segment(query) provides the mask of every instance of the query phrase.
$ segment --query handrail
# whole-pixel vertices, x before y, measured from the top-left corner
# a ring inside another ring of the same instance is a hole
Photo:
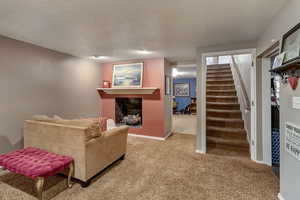
[[[241,75],[233,56],[231,56],[231,61],[230,65],[232,70],[234,81],[236,86],[238,86],[237,91],[238,96],[242,113],[242,117],[244,122],[244,127],[247,133],[247,139],[250,144],[251,138],[251,116],[250,112],[251,108],[250,102],[245,88],[244,82]]]
[[[240,73],[240,71],[236,65],[235,61],[233,56],[231,56],[232,61],[232,65],[236,71],[239,84],[241,86],[242,96],[243,100],[245,104],[245,109],[248,111],[252,110],[251,109],[251,104],[248,96],[246,91],[244,82]]]

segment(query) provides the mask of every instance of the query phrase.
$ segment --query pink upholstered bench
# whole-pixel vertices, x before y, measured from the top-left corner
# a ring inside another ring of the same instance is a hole
[[[70,157],[60,155],[36,148],[30,147],[23,149],[14,151],[8,154],[0,155],[0,164],[3,168],[15,173],[20,174],[33,179],[37,180],[36,187],[39,200],[42,199],[42,195],[45,178],[56,174],[69,167],[68,187],[72,187],[71,180],[74,170],[73,159]]]

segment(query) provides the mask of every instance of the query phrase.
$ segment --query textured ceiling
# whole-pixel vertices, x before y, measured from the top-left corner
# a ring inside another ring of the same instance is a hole
[[[197,47],[224,44],[255,41],[265,28],[271,19],[287,0],[157,0],[69,0],[65,1],[59,0],[0,0],[0,34],[12,38],[80,57],[86,57],[92,55],[99,55],[111,57],[100,62],[104,62],[138,58],[159,57],[163,56],[173,61],[192,60],[195,56]],[[140,55],[135,51],[145,49],[153,52],[147,55]]]

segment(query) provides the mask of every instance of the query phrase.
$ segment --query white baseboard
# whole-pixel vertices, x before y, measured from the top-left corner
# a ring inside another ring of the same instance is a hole
[[[278,199],[281,200],[285,200],[280,193],[278,195]]]
[[[173,132],[169,132],[165,137],[159,137],[151,136],[141,135],[130,133],[128,135],[133,137],[137,137],[156,140],[163,141],[165,141],[167,138],[173,134]]]
[[[268,164],[263,161],[260,161],[252,159],[252,161],[256,163],[261,164],[267,165]]]
[[[133,137],[137,137],[149,139],[158,140],[163,141],[166,139],[162,137],[148,136],[143,135],[133,134],[129,133],[128,135]]]
[[[173,132],[171,131],[164,137],[164,141],[165,140],[173,134]]]
[[[207,154],[205,152],[200,150],[196,150],[195,152],[201,154]]]

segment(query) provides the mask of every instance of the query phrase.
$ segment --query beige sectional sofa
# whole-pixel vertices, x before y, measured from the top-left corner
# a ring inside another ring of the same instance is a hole
[[[93,136],[89,127],[74,124],[70,125],[63,123],[58,123],[55,121],[48,121],[26,120],[24,127],[24,147],[36,147],[56,153],[73,157],[75,165],[75,171],[74,178],[81,180],[83,182],[83,186],[87,186],[90,182],[91,178],[111,164],[116,160],[124,158],[126,151],[128,130],[128,126],[124,126],[105,131]]]

